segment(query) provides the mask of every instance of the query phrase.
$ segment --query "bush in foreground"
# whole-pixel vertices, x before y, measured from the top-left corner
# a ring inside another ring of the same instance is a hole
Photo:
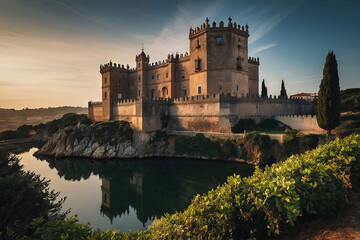
[[[185,211],[166,216],[155,220],[148,230],[131,233],[121,233],[117,230],[109,230],[105,232],[98,230],[92,233],[88,225],[79,224],[74,217],[66,221],[48,221],[34,220],[32,225],[36,233],[31,238],[43,239],[50,235],[55,239],[76,239],[80,231],[83,239],[224,239],[273,238],[290,228],[301,218],[305,220],[311,217],[328,215],[337,212],[345,203],[346,193],[349,188],[358,186],[360,175],[360,135],[351,135],[349,137],[326,144],[304,154],[293,156],[281,163],[275,164],[262,170],[257,168],[253,176],[244,179],[237,175],[229,177],[227,183],[201,196],[197,195]]]

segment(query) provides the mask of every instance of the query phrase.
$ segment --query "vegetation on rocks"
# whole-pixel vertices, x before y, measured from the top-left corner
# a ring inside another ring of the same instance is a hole
[[[206,137],[202,134],[197,134],[193,137],[183,136],[174,136],[175,140],[175,154],[178,156],[184,156],[192,158],[222,159],[231,160],[241,160],[256,165],[263,165],[267,163],[272,162],[276,159],[280,159],[283,150],[278,141],[272,140],[266,135],[260,135],[259,132],[254,132],[246,134],[245,138],[239,138],[230,140],[216,139],[211,139]]]
[[[291,229],[295,224],[317,216],[328,216],[336,213],[343,207],[346,202],[347,193],[350,188],[358,189],[360,176],[360,135],[352,135],[346,138],[330,142],[304,154],[291,156],[286,161],[269,166],[262,170],[257,168],[251,177],[243,178],[237,175],[228,178],[226,183],[201,196],[197,194],[187,209],[172,215],[168,214],[154,221],[146,231],[123,233],[117,230],[109,230],[105,232],[98,230],[91,232],[90,226],[79,224],[74,216],[65,221],[61,220],[48,221],[41,219],[34,219],[31,224],[31,234],[25,235],[29,239],[231,239],[255,239],[274,238]]]
[[[282,132],[289,127],[278,121],[274,119],[270,118],[266,119],[264,119],[264,120],[257,124],[256,124],[254,119],[240,119],[235,125],[232,129],[233,134],[234,133],[242,133],[246,130],[248,132],[254,131],[267,132]]]
[[[110,121],[106,122],[102,122],[96,123],[93,127],[93,135],[95,139],[99,141],[100,144],[105,143],[112,143],[111,140],[116,138],[120,141],[131,140],[133,139],[133,134],[134,132],[130,126],[129,122],[123,121]]]
[[[352,111],[353,112],[360,111],[360,88],[348,88],[350,89],[341,90],[340,93],[340,99],[341,103],[340,108],[342,112]]]

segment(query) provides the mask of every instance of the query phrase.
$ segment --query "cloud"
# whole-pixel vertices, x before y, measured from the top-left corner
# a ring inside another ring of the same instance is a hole
[[[89,20],[95,23],[99,24],[108,28],[111,30],[117,31],[118,32],[121,30],[111,25],[96,17],[92,16],[88,14],[83,13],[76,9],[72,7],[67,4],[66,4],[59,0],[54,0],[55,3],[67,9],[73,13],[79,16]]]
[[[255,20],[258,24],[254,27],[255,31],[251,34],[251,38],[249,40],[249,44],[251,44],[255,42],[263,37],[271,31],[283,20],[288,16],[296,9],[297,5],[297,4],[290,5],[286,6],[281,6],[284,4],[282,3],[276,3],[278,4],[269,5],[251,15],[248,19],[258,19],[260,20]],[[263,17],[266,16],[268,17]]]
[[[205,8],[202,3],[198,3],[198,5],[192,1],[187,1],[177,5],[176,11],[173,15],[172,19],[164,26],[158,35],[149,36],[147,35],[140,35],[133,37],[145,43],[145,52],[153,59],[158,60],[166,58],[168,54],[179,52],[180,53],[184,53],[185,51],[189,51],[188,35],[190,26],[194,27],[205,21],[206,17],[212,18],[216,13],[220,11],[224,5],[224,1],[216,0],[218,1],[209,2]]]
[[[254,53],[258,53],[260,52],[271,48],[277,46],[277,44],[278,43],[274,42],[272,43],[271,43],[261,46],[257,48],[252,51],[251,50],[251,55],[256,54]]]

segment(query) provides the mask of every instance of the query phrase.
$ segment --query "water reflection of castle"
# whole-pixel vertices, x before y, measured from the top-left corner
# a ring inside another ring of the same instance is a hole
[[[171,213],[185,209],[194,195],[198,193],[203,193],[215,187],[226,180],[227,176],[232,175],[236,173],[242,176],[248,176],[253,172],[253,168],[246,166],[228,162],[222,162],[192,161],[184,159],[180,161],[168,159],[164,160],[132,160],[98,161],[83,159],[64,159],[58,160],[50,158],[43,158],[48,161],[51,168],[56,168],[58,175],[67,180],[76,181],[82,181],[87,179],[92,175],[98,175],[102,180],[101,190],[102,192],[102,201],[100,211],[112,221],[114,218],[129,214],[131,209],[135,210],[138,219],[144,224],[155,217],[160,217],[167,213]]]
[[[111,221],[116,217],[125,214],[129,214],[130,208],[131,207],[136,210],[137,217],[143,224],[157,216],[162,216],[165,212],[172,213],[184,209],[189,203],[194,194],[200,191],[206,191],[209,189],[205,186],[199,190],[199,186],[195,186],[187,185],[188,181],[171,186],[173,184],[164,184],[159,185],[150,179],[144,178],[142,173],[134,172],[132,177],[128,178],[107,179],[103,177],[101,186],[102,194],[102,201],[101,212],[108,216]]]

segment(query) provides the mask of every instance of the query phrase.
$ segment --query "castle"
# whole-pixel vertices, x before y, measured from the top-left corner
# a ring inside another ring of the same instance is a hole
[[[230,17],[226,26],[222,20],[218,25],[214,22],[210,25],[208,19],[199,27],[189,29],[190,53],[180,54],[169,54],[166,60],[150,63],[150,57],[143,51],[135,57],[137,67],[133,68],[111,62],[100,66],[100,72],[102,76],[102,102],[89,102],[89,117],[94,121],[121,120],[129,121],[134,129],[140,131],[152,131],[162,129],[164,125],[164,119],[169,118],[167,129],[180,130],[192,130],[212,132],[229,132],[237,120],[245,116],[250,117],[271,117],[283,114],[306,114],[311,112],[311,104],[300,101],[295,101],[288,99],[259,98],[259,58],[248,57],[248,49],[249,27],[237,25]]]

